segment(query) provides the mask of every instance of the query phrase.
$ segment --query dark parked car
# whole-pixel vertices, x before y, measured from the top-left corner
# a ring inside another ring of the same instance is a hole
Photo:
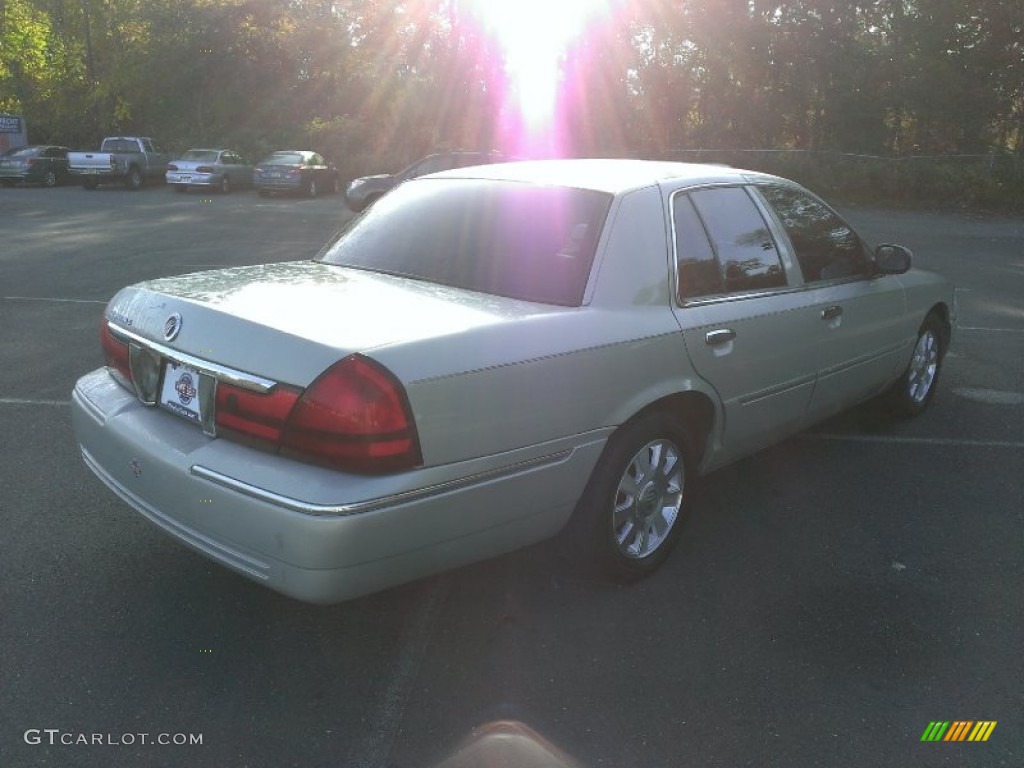
[[[334,193],[338,191],[339,183],[337,169],[318,153],[305,150],[285,150],[273,152],[255,165],[253,176],[254,184],[260,195],[267,195],[273,192],[297,192],[309,197],[315,197],[322,192]]]
[[[446,170],[501,162],[507,159],[497,151],[474,151],[454,150],[429,155],[417,161],[397,174],[381,174],[357,178],[350,183],[346,191],[346,203],[351,210],[359,212],[370,206],[383,195],[403,182],[429,174]]]
[[[5,186],[11,186],[17,182],[39,183],[52,188],[63,182],[68,177],[68,148],[60,146],[38,145],[12,149],[0,156],[0,182]]]

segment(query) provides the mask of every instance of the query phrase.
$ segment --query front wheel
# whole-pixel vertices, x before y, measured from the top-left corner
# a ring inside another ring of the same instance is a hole
[[[678,416],[660,411],[646,414],[625,425],[609,440],[567,527],[565,544],[573,558],[598,567],[604,576],[618,582],[626,582],[652,574],[665,560],[679,539],[688,511],[691,490],[693,454],[689,447],[687,427]]]
[[[56,173],[52,170],[48,170],[45,175],[43,182],[46,187],[52,188],[57,186],[58,181]]]
[[[311,198],[315,198],[318,194],[318,190],[315,178],[311,178],[307,183],[305,192],[307,197]]]
[[[888,394],[888,403],[894,412],[903,416],[916,416],[926,409],[934,396],[945,351],[944,346],[945,335],[942,323],[933,315],[929,315],[920,328],[910,362],[905,372],[895,384]]]

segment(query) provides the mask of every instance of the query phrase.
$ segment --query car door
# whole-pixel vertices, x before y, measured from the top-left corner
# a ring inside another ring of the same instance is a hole
[[[725,411],[715,465],[729,461],[771,443],[796,430],[803,419],[812,396],[816,375],[816,349],[820,321],[809,298],[799,289],[799,273],[778,248],[776,238],[758,205],[744,186],[723,186],[677,192],[671,199],[678,304],[673,308],[691,360],[699,375],[715,387]]]
[[[834,210],[802,188],[779,183],[757,186],[787,235],[795,260],[799,265],[808,296],[823,321],[818,351],[818,380],[810,408],[810,418],[821,419],[881,392],[897,374],[902,344],[901,325],[906,312],[904,291],[899,275],[877,276],[870,249]]]

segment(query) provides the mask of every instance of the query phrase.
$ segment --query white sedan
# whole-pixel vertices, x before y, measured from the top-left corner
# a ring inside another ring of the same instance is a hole
[[[446,172],[403,184],[354,221],[312,261],[278,263],[165,278],[125,288],[110,301],[100,327],[106,366],[80,378],[73,393],[73,418],[84,461],[107,486],[150,521],[210,558],[280,592],[314,603],[344,600],[538,542],[565,529],[567,547],[618,580],[647,575],[663,561],[683,530],[694,479],[876,395],[895,411],[913,416],[932,399],[955,322],[954,289],[937,275],[910,268],[910,253],[896,244],[870,248],[832,209],[806,190],[781,178],[722,167],[620,160],[571,160],[501,164]]]

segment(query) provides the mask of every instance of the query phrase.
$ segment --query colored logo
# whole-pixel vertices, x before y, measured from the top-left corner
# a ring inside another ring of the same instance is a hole
[[[935,742],[939,741],[956,742],[970,741],[975,742],[988,741],[998,721],[931,721],[920,738],[921,742]]]
[[[163,330],[163,336],[166,341],[172,341],[180,332],[182,324],[182,316],[178,313],[174,313],[169,316],[165,322]]]
[[[175,390],[178,394],[179,399],[182,404],[187,406],[191,401],[197,395],[197,391],[195,387],[190,373],[184,372],[180,377],[175,384]]]

